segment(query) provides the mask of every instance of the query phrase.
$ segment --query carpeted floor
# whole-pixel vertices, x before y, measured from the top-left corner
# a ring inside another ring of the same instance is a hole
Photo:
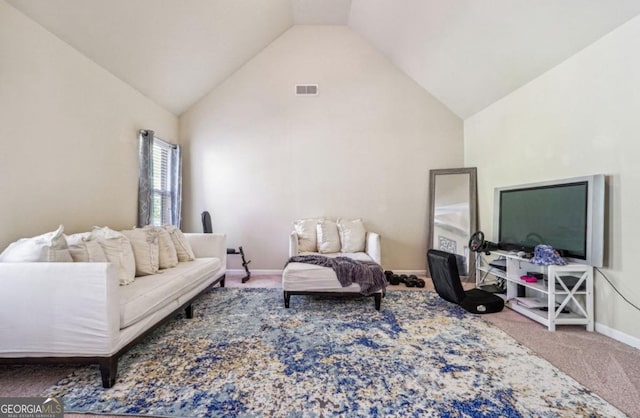
[[[500,314],[488,315],[482,317],[506,331],[519,341],[625,412],[629,417],[640,417],[640,398],[639,394],[640,382],[640,351],[598,334],[585,332],[583,327],[561,327],[554,333],[550,333],[543,327],[507,309]],[[22,367],[0,367],[0,396],[32,396],[41,394],[45,389],[71,373],[81,372],[84,368],[47,366],[26,366]],[[240,282],[240,275],[229,274],[227,281],[229,287],[279,287],[280,279],[278,275],[264,276],[254,276],[246,285]],[[389,292],[405,294],[407,289],[403,286],[391,286]],[[88,417],[92,414],[83,415],[67,414],[68,417]],[[295,295],[292,299],[292,309],[296,309],[297,300]]]
[[[264,416],[422,416],[461,416],[480,413],[486,417],[557,416],[588,416],[623,417],[623,413],[480,317],[467,315],[460,307],[447,303],[432,292],[396,292],[387,294],[381,312],[374,311],[371,298],[351,300],[298,296],[296,306],[286,310],[282,304],[282,292],[276,289],[243,289],[215,288],[195,304],[197,315],[192,321],[179,316],[121,358],[117,384],[109,391],[102,388],[97,367],[89,367],[78,370],[44,392],[45,396],[63,397],[66,411],[189,417]]]

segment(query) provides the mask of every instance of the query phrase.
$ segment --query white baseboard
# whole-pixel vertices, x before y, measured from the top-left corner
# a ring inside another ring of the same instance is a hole
[[[251,269],[251,275],[281,275],[283,271],[282,269]],[[409,275],[414,274],[418,276],[426,276],[426,270],[392,270],[396,274],[404,274]],[[229,273],[234,273],[241,274],[245,273],[245,269],[227,269],[226,271]]]
[[[419,276],[426,276],[426,270],[392,270],[394,274],[416,275]]]
[[[281,275],[283,271],[282,269],[250,269],[251,275],[257,275],[255,276],[262,275]],[[245,270],[243,269],[227,269],[226,272],[229,273],[246,274]]]
[[[640,349],[640,338],[634,337],[617,330],[596,322],[595,325],[595,331],[616,340],[628,345],[632,347]]]

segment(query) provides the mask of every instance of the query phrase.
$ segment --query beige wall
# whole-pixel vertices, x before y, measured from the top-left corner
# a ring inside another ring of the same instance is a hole
[[[465,121],[465,164],[478,167],[481,230],[492,232],[493,187],[600,173],[608,175],[607,219],[604,273],[627,298],[640,305],[640,280],[638,276],[638,240],[640,225],[637,220],[640,203],[640,115],[640,16],[632,20],[527,85]],[[595,280],[596,320],[602,330],[617,331],[640,339],[640,312],[630,306],[619,297],[598,272]]]
[[[181,117],[181,138],[185,143],[184,225],[186,230],[201,231],[200,214],[205,209],[212,213],[214,230],[227,232],[229,247],[243,245],[255,269],[282,269],[287,258],[288,236],[295,219],[305,217],[362,217],[368,226],[383,235],[383,264],[386,268],[425,270],[426,259],[428,173],[431,168],[459,167],[463,160],[463,122],[400,71],[359,36],[345,26],[294,26]],[[295,97],[295,83],[319,83],[319,95],[315,97]]]
[[[164,110],[23,15],[5,2],[0,1],[0,250],[17,238],[45,233],[64,223],[67,232],[77,232],[98,224],[120,228],[129,227],[135,223],[137,206],[137,131],[142,128],[155,129],[160,136],[170,140],[177,140],[177,117]]]

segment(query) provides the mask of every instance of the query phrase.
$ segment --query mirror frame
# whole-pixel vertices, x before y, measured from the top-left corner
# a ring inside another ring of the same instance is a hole
[[[429,189],[429,227],[427,245],[427,250],[434,248],[433,245],[435,202],[436,178],[441,175],[450,175],[469,174],[469,191],[470,223],[469,239],[473,232],[477,231],[478,222],[477,219],[477,167],[471,167],[469,168],[435,169],[430,170]],[[468,276],[460,276],[467,277],[467,281],[475,281],[475,260],[469,252],[469,259]],[[427,266],[426,270],[429,277],[431,277],[427,261]]]

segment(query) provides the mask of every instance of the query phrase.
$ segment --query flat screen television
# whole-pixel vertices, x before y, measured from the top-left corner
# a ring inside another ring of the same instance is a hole
[[[604,218],[605,186],[604,175],[589,176],[507,187],[496,188],[494,198],[494,240],[500,249],[510,251],[521,251],[532,253],[537,244],[546,244],[553,246],[567,261],[601,267],[603,263],[604,235]]]

